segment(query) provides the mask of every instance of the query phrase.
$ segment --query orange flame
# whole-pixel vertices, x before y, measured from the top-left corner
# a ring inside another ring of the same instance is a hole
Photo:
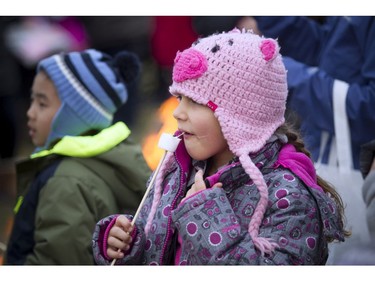
[[[156,133],[151,134],[146,137],[143,143],[142,147],[142,151],[146,161],[149,166],[152,170],[155,170],[158,164],[164,153],[164,150],[158,147],[158,142],[162,133],[169,133],[173,134],[177,129],[177,122],[172,114],[178,103],[177,99],[172,96],[162,103],[157,113],[158,120],[161,124],[160,130]]]

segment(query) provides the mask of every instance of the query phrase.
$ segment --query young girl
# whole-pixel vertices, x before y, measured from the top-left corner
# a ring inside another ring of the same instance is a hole
[[[287,95],[286,72],[279,53],[279,46],[275,40],[263,38],[250,32],[235,30],[231,32],[213,35],[199,40],[190,48],[176,55],[173,71],[173,82],[169,91],[178,98],[179,104],[173,114],[178,123],[178,130],[175,135],[184,133],[181,141],[175,152],[167,156],[138,219],[133,226],[131,222],[132,216],[114,215],[105,218],[98,222],[93,236],[95,260],[99,264],[109,264],[115,258],[117,264],[173,264],[177,265],[272,264],[324,264],[328,256],[328,242],[336,240],[343,241],[347,233],[343,228],[343,207],[339,196],[328,184],[316,176],[313,163],[300,138],[283,122]]]

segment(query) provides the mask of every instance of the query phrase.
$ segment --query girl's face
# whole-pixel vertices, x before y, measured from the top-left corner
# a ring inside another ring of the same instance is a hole
[[[61,102],[58,96],[57,91],[53,83],[49,78],[44,71],[40,71],[35,77],[33,82],[31,94],[31,103],[27,113],[29,133],[33,144],[38,147],[40,147],[44,145],[50,132],[51,126],[52,121],[61,104]]]
[[[227,142],[222,133],[219,123],[212,110],[206,106],[196,103],[189,98],[181,95],[177,96],[179,103],[173,114],[174,117],[177,121],[179,130],[186,133],[183,136],[187,151],[192,158],[196,160],[204,160],[212,158],[210,171],[214,171],[221,166],[229,162],[233,158],[233,154],[229,149]]]

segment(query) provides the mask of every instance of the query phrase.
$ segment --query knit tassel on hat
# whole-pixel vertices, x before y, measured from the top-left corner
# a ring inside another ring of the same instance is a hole
[[[260,197],[259,201],[256,207],[253,215],[249,224],[248,231],[253,241],[256,248],[260,251],[262,255],[266,254],[270,254],[274,251],[278,244],[269,238],[259,237],[259,229],[261,224],[267,207],[268,199],[268,189],[262,174],[252,161],[248,155],[244,154],[239,157],[239,159],[244,169],[253,181],[259,191]]]

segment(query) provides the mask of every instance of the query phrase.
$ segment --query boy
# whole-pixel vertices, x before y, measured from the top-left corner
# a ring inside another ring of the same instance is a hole
[[[17,164],[17,191],[18,199],[15,209],[15,219],[7,250],[5,264],[74,265],[89,265],[94,263],[91,247],[91,237],[96,222],[104,216],[128,210],[132,212],[136,209],[143,196],[150,171],[143,157],[140,146],[129,141],[130,130],[124,123],[119,122],[111,126],[113,116],[117,109],[127,101],[127,86],[136,81],[140,68],[138,57],[131,53],[123,52],[113,58],[96,50],[90,49],[85,51],[54,55],[43,60],[37,65],[37,72],[32,87],[31,104],[27,112],[29,134],[36,149],[30,158]]]

